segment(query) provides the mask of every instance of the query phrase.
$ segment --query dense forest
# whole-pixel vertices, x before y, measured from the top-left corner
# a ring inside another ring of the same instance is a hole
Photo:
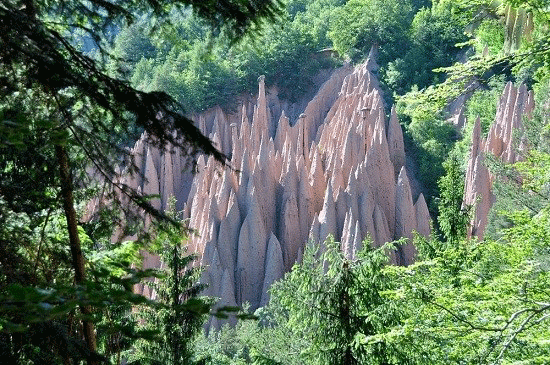
[[[301,0],[269,1],[249,0],[201,1],[6,0],[0,4],[0,363],[12,364],[550,364],[550,268],[550,126],[550,8],[546,0]],[[377,73],[388,116],[394,104],[403,130],[407,154],[415,168],[432,216],[432,236],[414,238],[417,254],[414,264],[396,267],[388,260],[403,241],[373,247],[368,238],[352,260],[331,237],[322,244],[308,244],[300,262],[270,288],[270,303],[258,309],[216,306],[216,299],[202,295],[201,269],[187,249],[185,237],[190,234],[173,200],[165,212],[152,206],[151,197],[124,184],[119,173],[139,173],[129,149],[144,134],[157,148],[178,148],[188,157],[190,170],[201,154],[211,155],[225,166],[229,161],[196,126],[192,116],[217,105],[229,111],[240,96],[255,93],[260,75],[288,102],[297,102],[312,90],[318,73],[364,62],[374,48],[379,67]],[[482,138],[486,137],[497,113],[500,97],[509,81],[533,91],[536,103],[532,115],[523,119],[523,129],[513,132],[521,159],[509,164],[486,155],[494,196],[485,233],[481,239],[471,232],[475,206],[464,203],[466,171],[477,120]],[[463,100],[464,126],[457,128],[450,119],[454,100]],[[143,251],[158,254],[164,264],[158,269],[142,269]],[[133,286],[147,282],[155,291],[154,298],[135,294]],[[206,332],[203,327],[212,317],[232,322]],[[86,213],[91,201],[102,203],[93,216]]]

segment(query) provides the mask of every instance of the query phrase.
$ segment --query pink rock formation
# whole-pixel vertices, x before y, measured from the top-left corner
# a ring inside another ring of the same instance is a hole
[[[263,306],[267,304],[269,300],[268,290],[274,282],[282,277],[285,271],[283,263],[283,256],[280,243],[272,232],[268,242],[266,259],[264,264],[265,270],[265,275],[262,288],[260,306]]]
[[[197,117],[202,131],[216,141],[222,151],[231,157],[231,163],[237,170],[223,169],[212,159],[199,159],[199,173],[191,180],[181,170],[182,164],[177,155],[166,156],[155,152],[139,141],[136,145],[136,160],[140,160],[147,179],[134,179],[131,184],[161,195],[159,206],[165,208],[168,195],[173,193],[179,201],[186,202],[184,210],[190,226],[199,234],[189,239],[190,248],[201,256],[202,265],[208,265],[201,281],[209,284],[208,294],[222,298],[223,303],[250,303],[253,309],[268,302],[267,289],[299,260],[307,240],[323,242],[330,233],[340,242],[348,257],[353,258],[367,235],[377,246],[402,236],[410,238],[415,230],[424,235],[430,235],[430,218],[424,199],[421,194],[415,204],[406,170],[402,131],[394,108],[389,119],[385,116],[383,101],[376,79],[371,72],[378,67],[372,58],[356,69],[346,66],[335,71],[301,113],[297,113],[297,107],[278,100],[276,89],[266,90],[263,76],[259,78],[258,100],[244,100],[238,112],[226,115],[219,107],[206,112]],[[410,243],[400,248],[399,263],[409,264],[416,252]],[[291,120],[287,115],[300,115]]]
[[[479,117],[475,123],[472,138],[472,143],[466,175],[466,182],[464,204],[474,207],[474,214],[469,232],[469,236],[476,236],[482,240],[486,228],[488,215],[494,200],[491,190],[493,178],[484,162],[485,156],[491,154],[506,163],[512,163],[521,159],[522,148],[526,147],[513,137],[523,131],[523,117],[531,118],[534,107],[534,100],[532,91],[528,91],[524,83],[517,89],[510,81],[506,86],[500,99],[495,120],[490,128],[486,141],[482,137]]]
[[[388,142],[390,157],[395,170],[395,178],[397,179],[402,167],[406,164],[405,155],[403,140],[403,136],[400,124],[399,125],[397,114],[394,105],[391,110],[391,114],[388,129]]]
[[[403,166],[400,171],[396,188],[396,200],[395,213],[396,217],[395,226],[395,237],[405,237],[409,239],[407,243],[400,245],[397,250],[397,263],[401,265],[407,265],[411,263],[415,253],[414,245],[410,241],[412,238],[413,232],[416,228],[418,223],[416,219],[416,211],[413,204],[411,191],[407,174],[405,169]]]
[[[424,198],[423,194],[420,194],[415,205],[415,215],[417,223],[416,232],[425,237],[429,236],[431,232],[431,220],[426,202]]]

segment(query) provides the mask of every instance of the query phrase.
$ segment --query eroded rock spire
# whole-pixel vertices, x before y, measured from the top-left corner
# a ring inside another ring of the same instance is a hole
[[[300,258],[307,240],[322,241],[330,234],[340,241],[348,257],[353,258],[368,235],[377,246],[402,236],[410,238],[415,230],[424,235],[430,235],[430,218],[423,195],[414,202],[416,192],[412,192],[406,170],[402,131],[394,108],[388,119],[376,77],[371,73],[377,66],[372,58],[354,69],[347,66],[334,71],[292,126],[283,107],[289,105],[274,99],[277,93],[266,89],[263,76],[259,80],[259,94],[255,101],[245,102],[236,114],[226,114],[219,108],[203,113],[199,118],[202,132],[214,137],[238,171],[224,170],[212,159],[198,161],[200,170],[192,179],[181,171],[182,163],[175,160],[176,156],[165,158],[158,156],[140,142],[136,145],[148,182],[136,180],[131,183],[162,195],[160,206],[164,207],[166,196],[173,191],[177,199],[186,202],[189,226],[199,234],[189,239],[189,244],[207,266],[202,280],[211,286],[207,294],[222,298],[223,303],[251,303],[252,310],[268,302],[267,288]],[[408,244],[400,249],[398,263],[411,263],[415,248]],[[187,190],[179,188],[178,184],[189,186]],[[170,168],[161,166],[170,163]]]

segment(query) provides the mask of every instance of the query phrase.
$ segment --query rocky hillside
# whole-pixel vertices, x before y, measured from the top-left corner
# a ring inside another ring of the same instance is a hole
[[[351,258],[368,235],[376,246],[401,237],[412,237],[414,231],[427,236],[430,232],[430,217],[423,195],[412,191],[407,169],[401,128],[394,109],[389,119],[385,117],[383,101],[376,77],[377,65],[370,57],[365,63],[355,68],[347,66],[334,71],[296,120],[289,120],[285,111],[286,104],[277,98],[276,89],[266,90],[263,77],[259,78],[257,101],[241,104],[237,113],[226,114],[218,107],[199,116],[200,127],[231,159],[232,169],[222,167],[212,159],[199,159],[198,173],[194,176],[182,171],[184,164],[178,153],[162,153],[139,140],[132,151],[145,176],[133,178],[130,184],[148,194],[159,194],[161,198],[154,202],[157,208],[165,208],[169,197],[173,195],[177,198],[196,233],[189,242],[192,251],[197,252],[206,271],[202,280],[209,286],[205,294],[220,297],[222,304],[233,305],[249,302],[254,309],[268,302],[267,289],[299,260],[307,241],[322,242],[331,233]],[[410,264],[416,252],[411,243],[398,248],[392,260],[399,264]],[[148,256],[146,266],[159,265],[158,260]]]
[[[469,234],[482,239],[487,225],[489,212],[494,202],[494,197],[492,193],[492,183],[494,178],[489,171],[485,162],[486,156],[491,155],[504,162],[512,163],[522,159],[522,154],[528,147],[525,142],[514,137],[520,135],[523,130],[523,118],[531,118],[534,107],[534,100],[532,91],[528,91],[524,83],[518,89],[510,81],[506,86],[499,101],[497,113],[486,138],[482,137],[479,117],[476,121],[472,135],[472,142],[466,175],[465,204],[472,206],[473,210]]]
[[[156,208],[165,209],[171,196],[177,199],[177,209],[182,210],[195,234],[189,238],[190,252],[195,252],[206,269],[201,280],[209,286],[204,294],[221,298],[220,305],[240,305],[248,301],[253,309],[268,303],[268,288],[299,260],[307,242],[322,242],[331,233],[351,259],[368,236],[376,246],[402,237],[411,238],[414,231],[427,237],[431,231],[430,218],[424,197],[417,189],[418,183],[410,178],[412,171],[408,171],[401,127],[393,107],[389,118],[385,116],[383,100],[376,76],[378,67],[372,56],[365,63],[355,68],[348,65],[334,71],[318,89],[309,102],[295,105],[279,99],[276,88],[266,89],[264,77],[260,77],[257,97],[242,99],[235,112],[227,113],[217,106],[195,117],[201,129],[230,159],[230,167],[223,167],[212,158],[199,157],[197,173],[193,175],[180,151],[164,153],[144,142],[145,136],[136,143],[132,151],[142,175],[129,176],[127,182],[132,187],[161,198],[151,201]],[[500,99],[495,120],[486,138],[482,137],[479,119],[475,123],[466,177],[465,204],[474,207],[469,236],[483,237],[493,200],[492,187],[493,178],[484,161],[489,154],[505,162],[517,162],[526,146],[513,137],[523,129],[523,117],[531,117],[534,106],[533,96],[524,85],[518,88],[509,82]],[[412,244],[404,244],[391,256],[392,262],[402,265],[410,264],[416,254]],[[158,267],[162,264],[156,256],[145,254],[144,268]],[[142,285],[136,290],[154,299],[155,295],[149,287]]]

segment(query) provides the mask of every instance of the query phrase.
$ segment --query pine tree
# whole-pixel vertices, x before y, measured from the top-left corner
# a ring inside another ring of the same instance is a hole
[[[392,328],[399,320],[399,312],[390,299],[383,297],[382,292],[392,287],[382,270],[388,259],[386,252],[387,246],[375,249],[370,247],[370,242],[366,241],[355,259],[347,258],[341,250],[338,243],[329,238],[326,243],[326,251],[321,254],[313,247],[309,247],[304,254],[303,262],[294,266],[293,270],[281,281],[274,284],[271,293],[272,297],[268,309],[272,306],[276,309],[280,307],[287,311],[287,322],[278,324],[286,326],[289,332],[308,339],[311,347],[304,351],[307,359],[306,363],[351,365],[352,364],[387,364],[406,363],[399,350],[384,339],[384,333],[390,332]]]
[[[180,365],[193,364],[193,352],[192,341],[199,333],[213,303],[213,299],[199,297],[200,292],[204,289],[204,285],[197,283],[200,270],[197,266],[193,266],[196,256],[187,253],[185,230],[183,223],[178,227],[170,223],[160,222],[157,227],[152,249],[159,254],[165,266],[161,271],[163,279],[150,284],[156,293],[155,305],[142,308],[138,314],[146,329],[155,330],[159,332],[154,341],[139,341],[129,363],[144,364],[167,364]],[[172,201],[172,208],[176,204]],[[170,215],[175,218],[174,212]]]
[[[456,244],[465,237],[467,226],[469,222],[469,208],[463,206],[464,182],[464,177],[459,159],[456,155],[452,154],[443,164],[446,172],[444,176],[439,179],[438,184],[440,191],[440,195],[438,203],[439,214],[438,219],[439,227],[448,243],[452,245]]]

